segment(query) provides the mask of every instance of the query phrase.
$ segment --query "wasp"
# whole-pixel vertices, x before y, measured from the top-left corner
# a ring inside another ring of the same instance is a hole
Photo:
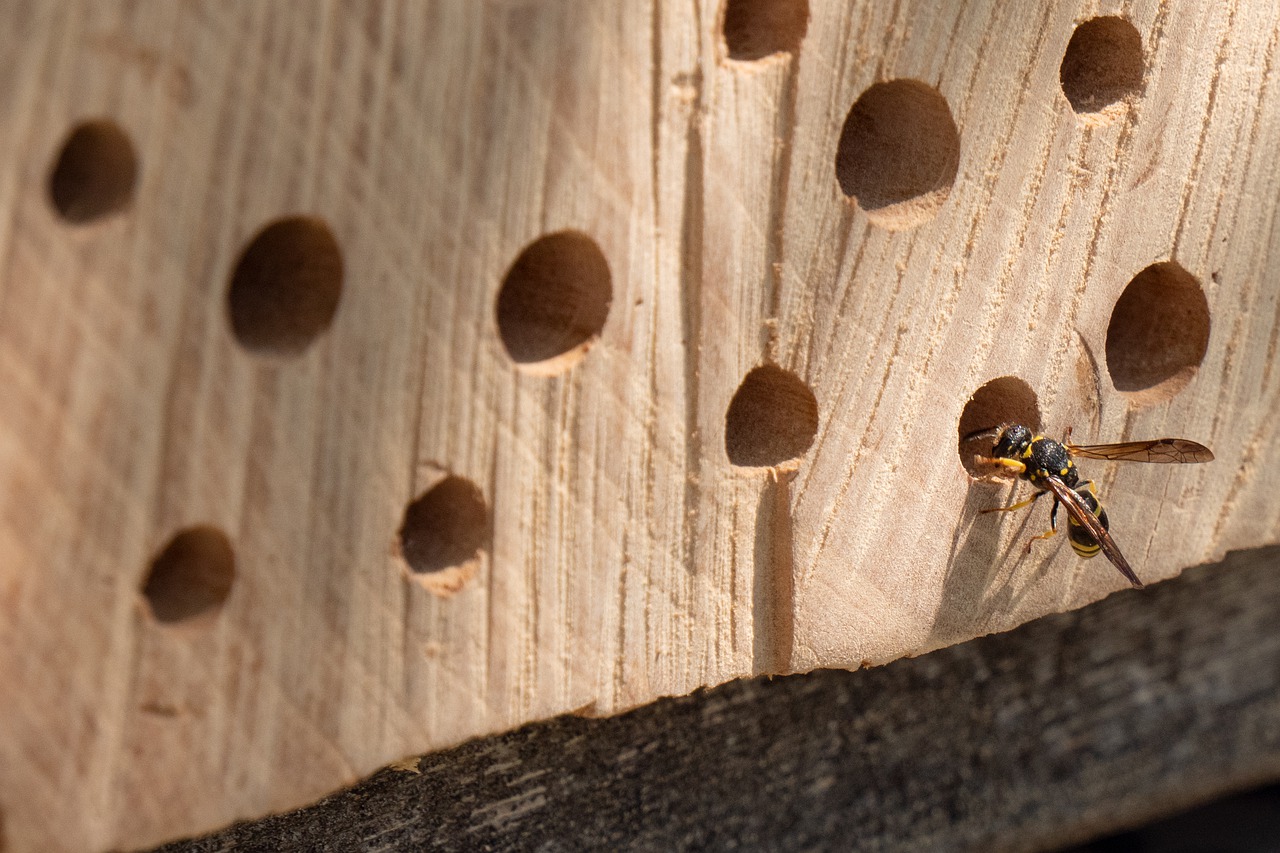
[[[1056,516],[1059,505],[1065,506],[1068,516],[1068,539],[1079,557],[1090,558],[1102,551],[1134,588],[1144,587],[1109,533],[1109,521],[1092,480],[1081,480],[1073,456],[1095,459],[1160,463],[1200,463],[1213,461],[1213,453],[1205,446],[1187,439],[1168,438],[1097,445],[1070,444],[1070,428],[1062,443],[1035,433],[1024,425],[1012,424],[979,431],[970,435],[967,440],[993,435],[995,439],[990,457],[977,456],[978,463],[998,465],[1010,474],[1029,481],[1037,490],[1031,497],[1010,506],[987,509],[981,512],[1014,511],[1029,506],[1045,494],[1053,493],[1054,501],[1050,517],[1051,529],[1028,542],[1027,551],[1035,540],[1049,538],[1057,534]]]

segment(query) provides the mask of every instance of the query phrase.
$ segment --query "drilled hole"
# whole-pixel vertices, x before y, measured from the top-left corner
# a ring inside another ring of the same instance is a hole
[[[1109,374],[1117,390],[1131,394],[1133,402],[1148,403],[1169,399],[1184,387],[1194,375],[1207,350],[1210,327],[1210,316],[1206,297],[1197,279],[1175,262],[1162,262],[1147,267],[1132,279],[1117,301],[1112,313],[1106,340],[1106,358]]]
[[[300,353],[331,324],[340,299],[343,273],[341,254],[332,232],[322,220],[310,217],[294,216],[275,221],[260,232],[245,249],[234,270],[228,292],[229,317],[234,335],[246,349],[262,355],[292,355]]]
[[[1119,17],[1107,16],[1094,18],[1077,27],[1068,44],[1060,69],[1062,90],[1076,113],[1097,113],[1137,92],[1141,87],[1144,69],[1140,34],[1130,22]]]
[[[501,339],[512,360],[528,371],[545,375],[559,373],[575,364],[600,335],[609,311],[612,295],[609,267],[601,250],[591,238],[579,232],[565,231],[541,237],[525,248],[507,272],[496,304],[496,318]]]
[[[962,411],[958,426],[958,451],[962,464],[971,476],[980,476],[988,472],[978,470],[974,463],[975,454],[989,456],[994,442],[994,434],[978,434],[1004,424],[1022,424],[1037,433],[1041,427],[1041,419],[1036,394],[1027,383],[1016,377],[1007,376],[994,379],[981,386],[971,397]]]
[[[933,217],[945,201],[956,178],[960,149],[959,135],[945,99],[936,89],[916,80],[901,79],[872,86],[859,97],[848,114],[841,134],[835,164],[837,179],[844,194],[854,199],[874,224],[894,231],[916,226]]]
[[[474,572],[476,560],[487,546],[491,535],[490,514],[480,490],[473,482],[450,474],[407,506],[399,534],[400,550],[411,573],[425,586],[435,592],[445,594],[456,591]]]
[[[176,535],[153,562],[143,586],[143,593],[155,618],[162,623],[202,624],[220,610],[230,591],[235,575],[235,559],[231,543],[220,530],[207,526],[198,526],[184,530]]]
[[[725,447],[730,462],[736,466],[763,467],[776,466],[795,460],[804,455],[813,442],[818,425],[818,407],[814,393],[794,374],[772,364],[753,368],[746,376],[732,398],[725,417]]]
[[[75,224],[87,223],[124,209],[132,199],[138,172],[138,158],[129,137],[116,123],[106,119],[86,122],[76,127],[69,135],[63,145],[49,178],[49,195],[54,208],[65,221]]]
[[[806,32],[809,16],[808,0],[728,0],[724,17],[724,39],[731,60],[752,61],[777,53],[798,51]]]

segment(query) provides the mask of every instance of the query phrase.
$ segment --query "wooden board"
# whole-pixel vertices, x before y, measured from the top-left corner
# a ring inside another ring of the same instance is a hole
[[[980,420],[1016,416],[1087,442],[1183,434],[1211,445],[1219,460],[1205,466],[1091,466],[1119,542],[1148,583],[1235,549],[1276,542],[1280,505],[1267,473],[1276,467],[1278,174],[1265,142],[1280,135],[1280,94],[1272,80],[1280,13],[1272,4],[815,2],[735,3],[17,2],[0,13],[0,479],[0,819],[12,849],[101,849],[142,845],[302,804],[395,759],[568,711],[600,716],[745,675],[884,663],[1083,605],[1124,586],[1103,560],[1079,561],[1059,541],[1022,551],[1045,517],[978,515],[1011,494],[967,475],[958,437]]]
[[[824,671],[782,678],[744,680],[649,706],[606,721],[563,717],[392,766],[315,805],[165,847],[164,853],[283,849],[345,850],[726,849],[892,851],[1062,851],[1064,845],[1143,824],[1228,793],[1280,779],[1280,636],[1280,548],[1231,553],[1224,563],[1201,567],[1145,593],[1127,593],[1014,630],[863,672]],[[1136,840],[1097,849],[1246,849],[1249,825],[1240,813],[1223,822],[1182,820],[1181,832],[1142,848]],[[1264,826],[1277,821],[1273,796]]]

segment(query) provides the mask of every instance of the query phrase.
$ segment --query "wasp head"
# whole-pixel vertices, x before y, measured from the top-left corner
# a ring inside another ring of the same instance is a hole
[[[1032,441],[1033,435],[1030,429],[1023,425],[1015,424],[1004,427],[1001,431],[992,449],[992,454],[994,458],[1016,459],[1024,453]]]

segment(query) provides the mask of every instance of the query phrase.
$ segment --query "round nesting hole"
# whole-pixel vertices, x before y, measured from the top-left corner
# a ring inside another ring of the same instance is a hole
[[[815,396],[806,384],[793,373],[773,365],[764,365],[753,369],[745,377],[731,400],[725,416],[725,449],[731,465],[750,467],[772,467],[797,460],[804,455],[812,444],[818,427],[818,408]]]
[[[1145,404],[1167,400],[1184,388],[1194,375],[1207,351],[1210,328],[1210,318],[1207,299],[1197,279],[1175,262],[1162,262],[1146,267],[1130,281],[1114,306],[1106,338],[1106,359],[1108,371],[1116,390],[1132,395],[1131,401]]]
[[[999,377],[984,384],[971,397],[962,411],[958,426],[958,452],[963,466],[971,476],[979,477],[990,472],[980,470],[974,463],[974,455],[989,455],[995,442],[994,428],[1007,424],[1022,424],[1037,433],[1041,427],[1041,419],[1036,394],[1026,382],[1016,377]]]
[[[857,202],[873,224],[893,231],[916,226],[934,217],[950,193],[957,174],[960,149],[959,135],[946,100],[937,90],[918,80],[902,79],[872,85],[857,99],[846,118],[835,158],[836,175],[843,193]]]
[[[490,513],[480,490],[471,480],[449,474],[407,506],[399,533],[400,551],[412,576],[430,590],[438,594],[449,594],[458,590],[475,574],[480,552],[487,547],[491,536]]]
[[[296,355],[306,349],[332,322],[341,296],[343,272],[342,257],[336,240],[325,221],[313,217],[293,216],[277,220],[261,230],[244,250],[234,270],[228,290],[229,319],[236,339],[248,350],[261,355]]]
[[[65,141],[50,174],[48,187],[51,203],[59,215],[72,225],[88,223],[124,209],[132,199],[138,173],[138,159],[134,147],[127,134],[113,121],[102,119],[83,123],[74,128]]]
[[[500,337],[511,359],[524,370],[541,375],[557,374],[576,364],[599,336],[607,318],[612,297],[611,277],[607,261],[597,243],[585,234],[574,231],[563,231],[541,237],[525,248],[506,273],[497,301],[496,316]]]
[[[1068,44],[1060,69],[1060,78],[1063,91],[1075,112],[1083,114],[1097,113],[1137,92],[1141,87],[1144,70],[1141,38],[1136,28],[1128,21],[1120,17],[1107,16],[1094,18],[1077,26]]]
[[[159,622],[167,624],[202,625],[220,611],[230,591],[235,575],[235,560],[233,548],[227,536],[213,526],[196,526],[182,531],[175,535],[153,562],[143,585],[142,591],[153,615]]]
[[[809,17],[808,0],[728,0],[724,15],[723,28],[724,38],[730,59],[742,61],[758,60],[776,53],[797,52],[806,33]]]

